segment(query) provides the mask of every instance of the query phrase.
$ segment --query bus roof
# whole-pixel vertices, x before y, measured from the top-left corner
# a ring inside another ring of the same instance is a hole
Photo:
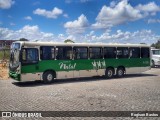
[[[160,50],[160,49],[159,49],[153,48],[155,49],[151,48],[151,50]]]
[[[53,42],[37,42],[23,41],[17,41],[13,43],[19,43],[23,46],[84,46],[89,47],[87,46],[96,47],[103,47],[108,46],[113,47],[111,46],[116,47],[114,46],[123,47],[150,47],[149,45],[145,44],[128,44],[130,43],[125,44],[113,43],[67,43]]]

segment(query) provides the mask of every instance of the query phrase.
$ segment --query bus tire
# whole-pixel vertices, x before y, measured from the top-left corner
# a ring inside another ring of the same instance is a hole
[[[125,72],[124,68],[120,67],[118,68],[117,69],[116,73],[117,77],[123,77]]]
[[[110,68],[107,68],[105,72],[105,77],[108,78],[112,78],[114,74],[114,69]]]
[[[43,81],[45,84],[50,83],[54,80],[54,75],[52,71],[46,71],[43,75]]]

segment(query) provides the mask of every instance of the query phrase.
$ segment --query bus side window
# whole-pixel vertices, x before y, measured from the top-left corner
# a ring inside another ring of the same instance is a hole
[[[74,59],[88,59],[88,48],[86,47],[74,47]]]
[[[150,52],[149,48],[142,47],[141,50],[141,58],[149,58],[150,54],[149,50]]]
[[[129,50],[129,57],[132,58],[140,58],[140,48],[136,47],[130,47]]]
[[[60,60],[64,60],[63,59],[65,60],[67,59],[71,60],[73,58],[73,54],[72,47],[57,47],[56,50],[56,59]]]
[[[157,51],[153,50],[152,49],[152,54],[155,55],[156,53],[155,52]]]
[[[44,46],[40,48],[41,50],[41,59],[44,60],[50,60],[55,58],[55,54],[54,56],[55,52],[53,51],[55,51],[54,47],[50,46]]]
[[[63,59],[63,48],[61,47],[57,47],[56,50],[56,59],[61,60]]]
[[[129,56],[129,52],[127,47],[117,47],[117,58],[128,58]]]
[[[116,48],[114,47],[105,47],[103,52],[104,54],[104,58],[116,58]]]
[[[90,47],[89,50],[90,59],[98,59],[103,58],[102,52],[102,48],[98,47]]]
[[[27,61],[38,61],[38,49],[34,48],[29,48],[25,50],[27,51],[26,54],[27,52],[26,58],[27,56]]]
[[[73,56],[72,49],[68,48],[70,49],[66,50],[66,56],[65,54],[66,59],[68,59],[72,60],[73,57],[71,56]]]

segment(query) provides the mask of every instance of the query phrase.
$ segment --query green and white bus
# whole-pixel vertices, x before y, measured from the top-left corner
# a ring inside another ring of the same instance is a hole
[[[111,78],[115,75],[121,77],[127,74],[133,74],[143,72],[150,69],[151,63],[150,46],[143,44],[113,44],[91,43],[64,43],[42,42],[38,42],[16,41],[11,46],[11,51],[9,69],[9,76],[14,79],[18,81],[26,81],[41,80],[45,82],[45,83],[49,83],[55,79],[74,78],[84,77],[99,76],[106,76],[106,78]]]

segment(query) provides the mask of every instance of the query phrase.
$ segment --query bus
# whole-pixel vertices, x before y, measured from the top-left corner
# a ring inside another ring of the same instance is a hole
[[[43,42],[18,41],[11,45],[10,59],[9,70],[9,76],[14,79],[21,82],[26,81],[42,80],[45,83],[51,83],[55,79],[76,78],[85,77],[100,76],[104,76],[107,78],[112,78],[113,76],[122,77],[126,74],[133,74],[143,72],[151,69],[151,63],[150,46],[143,44],[114,44],[92,43],[65,43]]]
[[[151,47],[151,52],[152,50],[151,55],[152,60],[151,62],[152,66],[151,64],[152,67],[159,66],[160,66],[160,49],[152,48]]]

